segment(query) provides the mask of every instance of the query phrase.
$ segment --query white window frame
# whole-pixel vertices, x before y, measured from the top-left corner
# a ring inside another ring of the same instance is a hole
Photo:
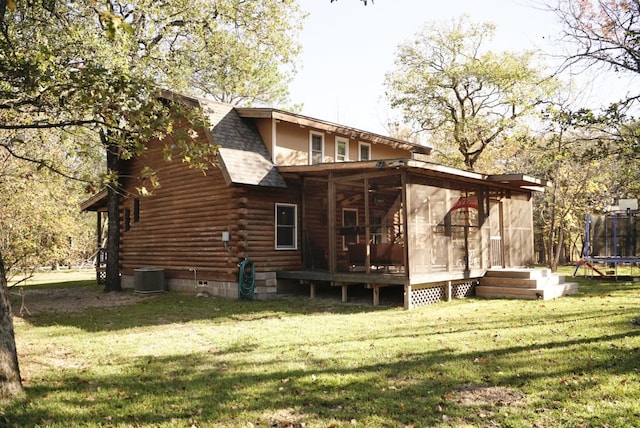
[[[324,133],[317,132],[313,131],[310,131],[309,138],[309,165],[312,165],[324,162],[325,148],[325,138]],[[320,162],[314,163],[313,158],[314,160],[313,141],[314,136],[320,137],[321,141],[321,145]]]
[[[372,154],[371,143],[359,142],[358,147],[358,159],[359,161],[368,160],[372,160]],[[367,159],[362,159],[362,150],[363,146],[368,148],[369,158]]]
[[[345,162],[349,160],[349,139],[341,137],[336,137],[335,140],[335,161],[338,162]],[[340,159],[339,156],[339,152],[338,148],[340,143],[344,143],[345,147],[345,150],[344,159]]]
[[[297,205],[288,203],[276,203],[274,213],[275,217],[274,222],[275,229],[274,246],[276,250],[297,250],[297,240],[298,229],[297,222],[298,224],[297,211]],[[278,231],[281,226],[278,222],[279,217],[278,214],[278,210],[282,207],[293,208],[294,221],[293,225],[281,225],[284,226],[293,227],[293,245],[279,245],[278,240]]]
[[[354,226],[358,226],[359,224],[358,209],[356,208],[342,208],[342,225],[343,227]],[[355,213],[355,225],[346,225],[345,222],[345,212],[351,212]],[[342,236],[342,241],[343,249],[344,251],[348,250],[348,244],[346,241],[346,236]],[[355,244],[359,243],[359,234],[355,234]]]

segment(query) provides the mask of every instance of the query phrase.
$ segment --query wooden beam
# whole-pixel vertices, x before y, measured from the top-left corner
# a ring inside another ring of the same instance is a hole
[[[408,310],[412,309],[411,296],[412,291],[412,287],[409,283],[404,286],[404,310]]]

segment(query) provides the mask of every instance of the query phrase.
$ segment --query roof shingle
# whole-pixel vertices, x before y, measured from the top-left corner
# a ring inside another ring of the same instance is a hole
[[[210,123],[209,131],[213,143],[220,146],[219,153],[221,164],[227,178],[232,183],[274,187],[288,187],[272,161],[265,145],[258,131],[253,123],[240,117],[233,106],[213,101],[200,99],[200,104]]]

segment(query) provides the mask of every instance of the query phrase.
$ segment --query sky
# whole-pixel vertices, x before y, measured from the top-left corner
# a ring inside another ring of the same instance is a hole
[[[290,86],[291,103],[302,105],[301,114],[381,134],[387,135],[385,123],[392,114],[384,97],[384,74],[393,70],[395,53],[399,44],[414,39],[415,34],[429,22],[448,22],[466,14],[475,22],[492,22],[496,27],[496,36],[489,48],[495,52],[510,50],[520,52],[533,49],[556,55],[560,53],[558,39],[562,28],[553,13],[534,7],[534,0],[376,0],[364,6],[360,0],[300,0],[301,7],[308,13],[300,39],[303,51],[294,80]],[[624,89],[628,82],[612,84],[609,79],[588,78],[589,87],[581,89],[580,93],[592,101],[614,98]],[[621,81],[620,75],[612,78]]]

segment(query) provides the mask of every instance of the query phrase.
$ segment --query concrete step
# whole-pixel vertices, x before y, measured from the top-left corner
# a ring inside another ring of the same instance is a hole
[[[494,277],[484,277],[479,280],[481,286],[505,287],[524,288],[542,288],[548,285],[557,285],[564,282],[564,277],[554,275],[554,276],[531,279],[527,278]]]
[[[565,295],[578,293],[578,283],[565,283],[565,277],[552,273],[550,269],[492,269],[487,271],[485,276],[479,280],[479,284],[475,289],[476,296],[490,298],[530,299],[530,300],[539,299],[548,300],[557,298]]]
[[[567,295],[578,293],[578,283],[561,283],[563,284],[549,285],[539,289],[531,288],[505,287],[498,287],[478,285],[475,289],[475,293],[477,297],[494,298],[499,298],[522,299],[534,300],[538,299],[543,300],[550,300]]]
[[[488,269],[484,277],[516,278],[522,278],[529,279],[544,278],[554,276],[550,269]]]

